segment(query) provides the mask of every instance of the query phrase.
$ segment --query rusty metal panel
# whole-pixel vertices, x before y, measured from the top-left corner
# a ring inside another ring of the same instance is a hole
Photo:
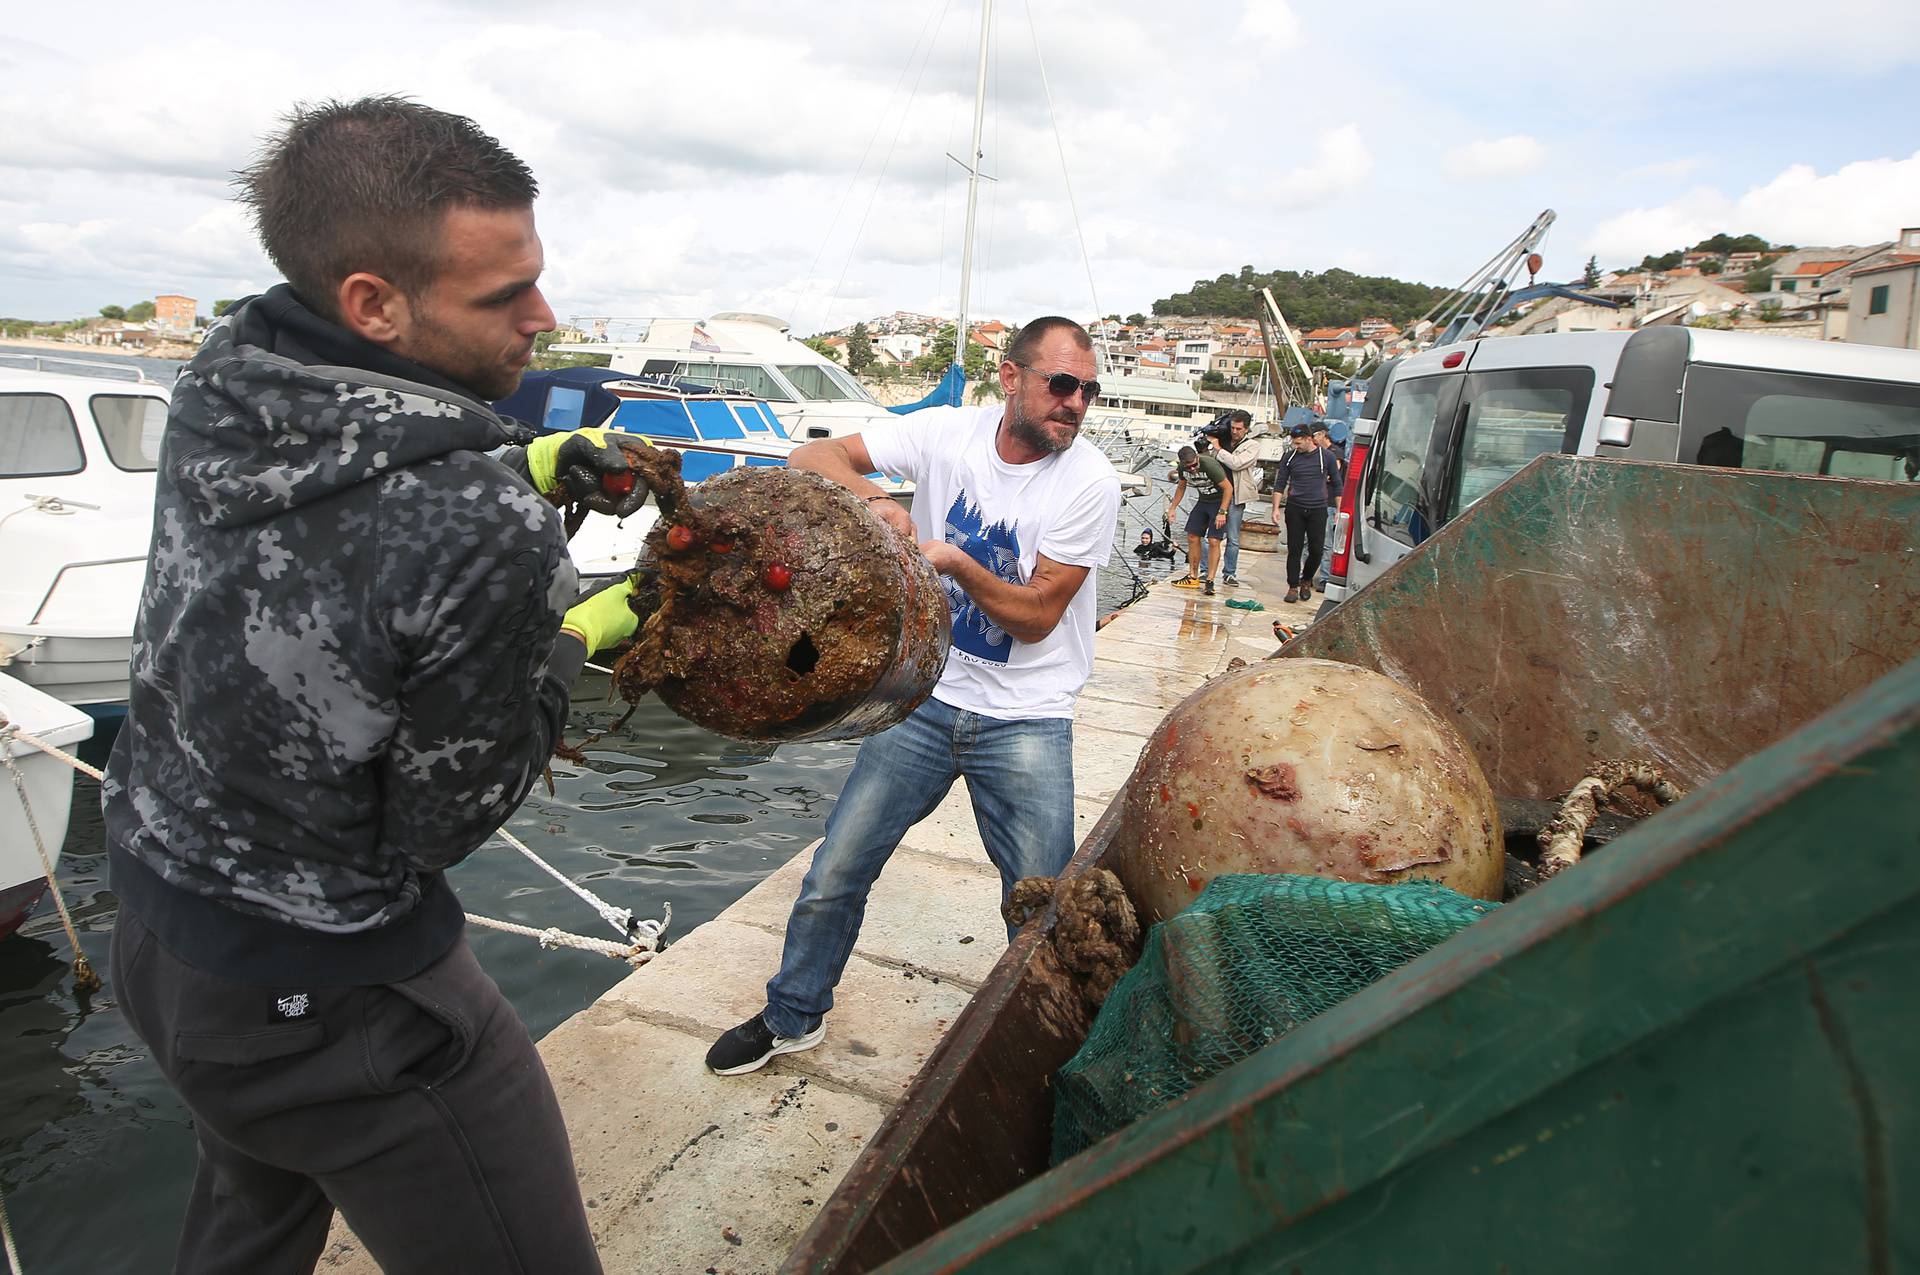
[[[1920,1044],[1908,974],[1920,950],[1920,664],[1916,660],[1629,834],[1579,870],[1562,875],[1187,1095],[898,1258],[886,1271],[1492,1271],[1610,1272],[1651,1259],[1659,1270],[1901,1270],[1920,1249],[1920,1216],[1898,1206],[1920,1180]]]
[[[1377,669],[1419,692],[1463,733],[1499,796],[1545,798],[1561,795],[1598,759],[1650,755],[1685,787],[1696,787],[1920,652],[1920,485],[1550,455],[1541,457],[1288,645],[1283,654],[1317,656]]]

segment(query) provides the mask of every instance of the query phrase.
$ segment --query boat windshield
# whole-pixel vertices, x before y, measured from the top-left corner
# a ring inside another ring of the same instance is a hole
[[[820,401],[860,401],[867,397],[856,383],[852,383],[836,369],[821,365],[779,365],[778,370],[805,399]]]
[[[94,395],[90,401],[91,409],[110,460],[119,469],[139,472],[156,470],[160,436],[166,422],[168,406],[164,400],[146,395]]]
[[[712,384],[722,389],[744,392],[767,401],[792,402],[793,397],[765,365],[681,362],[675,365],[675,378],[702,384]]]

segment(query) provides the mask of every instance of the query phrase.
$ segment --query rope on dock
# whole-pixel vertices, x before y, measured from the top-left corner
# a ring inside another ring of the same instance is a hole
[[[589,905],[619,934],[630,942],[651,941],[657,950],[658,940],[671,920],[671,904],[665,904],[665,917],[659,921],[636,919],[630,910],[615,908],[550,865],[526,844],[503,827],[496,832],[500,838]]]
[[[657,942],[642,941],[627,945],[566,932],[554,927],[539,929],[466,912],[466,920],[473,924],[503,932],[535,938],[543,948],[566,947],[626,960],[629,964],[637,967],[651,960],[658,950]]]
[[[60,756],[76,767],[84,767],[77,758],[65,757],[56,748],[21,731],[4,713],[0,711],[0,756],[12,778],[43,869],[43,873],[73,951],[73,969],[76,992],[84,994],[99,990],[102,981],[92,968],[84,952],[70,911],[57,882],[55,870],[30,802],[24,776],[12,754],[11,741],[17,738]]]

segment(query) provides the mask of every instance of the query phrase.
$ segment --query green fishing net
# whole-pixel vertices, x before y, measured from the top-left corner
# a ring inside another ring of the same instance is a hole
[[[1052,1159],[1058,1163],[1168,1102],[1441,942],[1499,905],[1421,881],[1386,886],[1340,882],[1309,876],[1247,874],[1217,876],[1186,910],[1150,930],[1140,960],[1110,993],[1084,1045],[1057,1075]]]

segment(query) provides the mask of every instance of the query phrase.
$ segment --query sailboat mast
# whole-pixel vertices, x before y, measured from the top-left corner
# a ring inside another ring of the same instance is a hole
[[[974,249],[979,173],[983,153],[981,149],[988,62],[988,53],[992,0],[982,0],[982,21],[971,144],[967,168],[969,176],[959,296],[959,316],[956,328],[954,359],[963,369],[967,343],[972,262]]]

